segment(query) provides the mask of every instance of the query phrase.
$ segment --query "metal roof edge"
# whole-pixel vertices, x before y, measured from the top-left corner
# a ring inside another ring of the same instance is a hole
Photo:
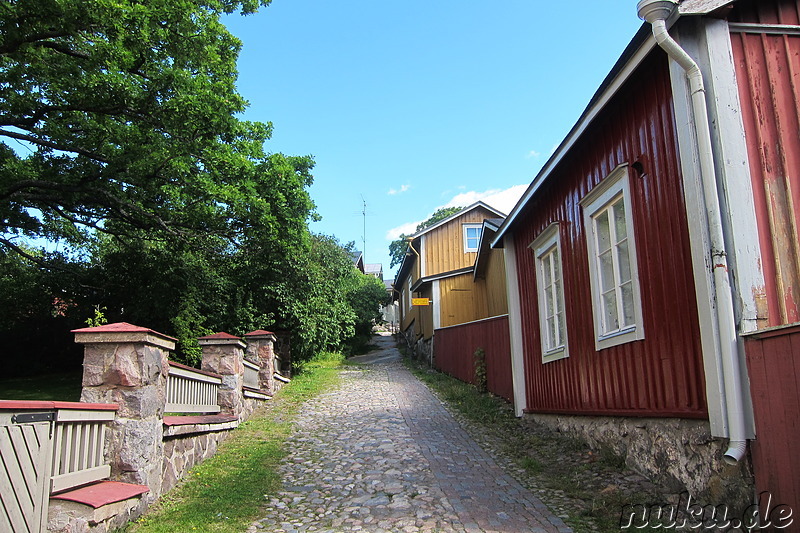
[[[437,274],[420,278],[411,287],[412,291],[416,291],[421,286],[430,282],[451,277],[454,277],[458,275],[467,274],[473,271],[474,267],[472,265],[467,267]]]
[[[490,211],[499,217],[502,218],[507,215],[490,206],[484,202],[480,200],[466,207],[454,214],[449,216],[446,218],[439,221],[431,226],[425,228],[410,236],[415,239],[426,233],[427,233],[453,220],[466,213],[479,207],[482,207]]]

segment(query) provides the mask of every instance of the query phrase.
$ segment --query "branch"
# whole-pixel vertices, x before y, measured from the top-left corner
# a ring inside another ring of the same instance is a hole
[[[0,129],[0,135],[26,141],[38,145],[66,152],[72,152],[104,163],[110,162],[105,158],[88,150],[72,147],[63,146],[58,144],[31,136]]]
[[[50,41],[39,41],[41,42],[32,43],[38,46],[48,48],[66,55],[80,59],[90,59],[89,55],[72,49],[66,46]]]
[[[69,32],[62,30],[58,31],[54,30],[38,33],[37,33],[12,41],[0,46],[0,54],[9,54],[17,51],[23,44],[30,43],[35,43],[42,40],[69,36]]]
[[[35,263],[41,267],[50,270],[56,270],[64,272],[75,273],[69,269],[49,263],[46,261],[29,253],[9,240],[3,237],[0,237],[0,243],[6,246],[19,255]]]

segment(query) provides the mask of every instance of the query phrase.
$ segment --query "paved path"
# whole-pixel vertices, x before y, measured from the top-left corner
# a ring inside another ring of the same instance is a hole
[[[337,391],[323,395],[305,404],[297,419],[297,431],[289,443],[289,457],[282,470],[285,491],[269,501],[264,518],[252,524],[249,531],[294,532],[531,532],[567,532],[571,530],[530,492],[505,473],[464,431],[429,390],[403,367],[390,336],[380,340],[382,349],[353,360],[370,365],[364,369],[344,371],[342,385]]]

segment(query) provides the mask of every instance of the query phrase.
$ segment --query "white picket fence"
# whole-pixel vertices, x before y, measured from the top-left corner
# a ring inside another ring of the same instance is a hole
[[[104,456],[106,423],[115,419],[115,411],[77,410],[59,410],[56,414],[54,442],[50,482],[50,494],[110,477],[111,469]]]
[[[219,387],[222,382],[222,378],[215,374],[198,370],[178,363],[170,362],[167,384],[167,396],[165,412],[174,413],[220,413],[217,397]]]
[[[244,386],[254,389],[259,389],[259,366],[256,364],[246,360],[244,362]]]

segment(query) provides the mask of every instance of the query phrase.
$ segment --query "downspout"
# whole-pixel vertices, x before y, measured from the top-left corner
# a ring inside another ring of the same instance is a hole
[[[732,292],[728,269],[726,247],[713,156],[704,85],[701,70],[697,64],[668,33],[666,22],[677,6],[676,0],[642,0],[637,4],[638,16],[651,24],[654,37],[659,46],[685,71],[689,85],[703,191],[703,197],[708,223],[716,305],[714,312],[718,328],[719,348],[724,385],[725,403],[729,433],[729,445],[723,457],[726,463],[735,464],[744,456],[746,449],[745,413],[742,385],[738,359],[737,337]]]

